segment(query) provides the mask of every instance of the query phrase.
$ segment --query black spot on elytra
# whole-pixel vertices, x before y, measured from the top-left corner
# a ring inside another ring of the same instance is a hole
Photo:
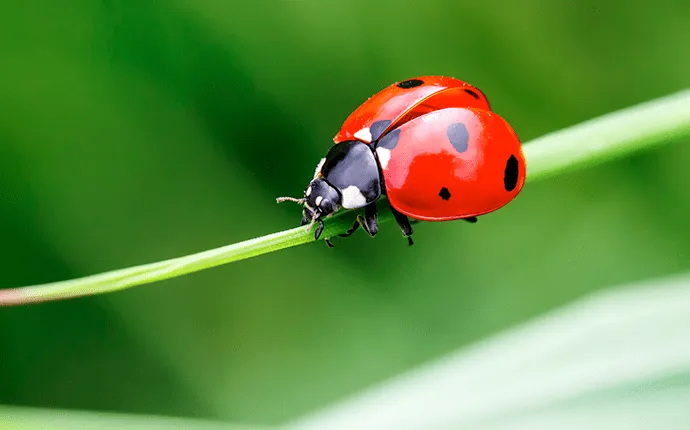
[[[381,136],[391,124],[393,122],[390,120],[381,120],[373,123],[370,127],[370,132],[372,137],[372,141],[378,140]]]
[[[399,140],[400,134],[400,129],[395,129],[379,140],[376,145],[377,148],[381,147],[386,149],[391,150],[397,146]]]
[[[507,161],[504,174],[504,186],[506,191],[510,191],[514,190],[517,184],[518,179],[519,167],[518,161],[514,155],[511,155]]]
[[[403,81],[398,83],[397,85],[399,88],[406,89],[413,88],[422,85],[424,82],[422,80],[416,79],[408,79],[410,80]]]
[[[464,89],[465,92],[474,98],[478,100],[480,99],[480,97],[475,91],[468,89]]]
[[[451,196],[451,194],[447,188],[446,187],[442,187],[439,193],[439,196],[444,200],[449,200]]]
[[[469,133],[466,127],[463,123],[454,123],[449,126],[447,130],[447,135],[450,142],[456,150],[460,153],[464,152],[468,149],[469,139]]]

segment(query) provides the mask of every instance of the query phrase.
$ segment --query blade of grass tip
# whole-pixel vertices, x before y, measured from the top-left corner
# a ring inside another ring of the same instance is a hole
[[[235,261],[305,243],[313,240],[310,233],[302,227],[292,229],[202,252],[181,257],[80,278],[28,287],[13,288],[0,290],[0,305],[13,305],[63,299],[112,292],[138,285],[158,281]]]
[[[527,180],[531,181],[601,162],[660,144],[672,142],[682,137],[690,137],[690,89],[678,93],[605,115],[525,143],[524,148],[527,164]],[[15,305],[85,296],[111,292],[187,274],[224,264],[241,260],[313,241],[313,235],[302,227],[292,229],[187,256],[76,279],[40,285],[0,290],[0,306]],[[327,221],[323,237],[333,237],[345,232],[352,224],[354,218],[352,214],[343,214]],[[380,216],[380,222],[388,222],[392,217],[384,208]]]
[[[0,306],[6,306],[58,300],[112,292],[135,286],[163,280],[191,273],[270,252],[314,241],[313,231],[307,231],[305,227],[297,227],[292,229],[181,257],[69,280],[32,286],[4,289],[0,290]],[[323,233],[324,237],[334,236],[345,231],[352,225],[354,218],[353,214],[344,214],[328,224]],[[384,214],[379,218],[385,222],[389,216]]]

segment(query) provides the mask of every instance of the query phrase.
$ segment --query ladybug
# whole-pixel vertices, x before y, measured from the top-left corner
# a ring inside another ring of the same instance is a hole
[[[364,212],[343,236],[350,236],[360,225],[372,238],[378,231],[376,202],[383,195],[387,197],[395,219],[411,246],[413,231],[410,220],[441,221],[461,219],[475,223],[478,216],[497,210],[513,200],[522,189],[526,175],[524,154],[519,139],[510,125],[492,110],[486,97],[479,89],[461,80],[438,76],[425,76],[394,83],[368,99],[347,118],[334,139],[335,143],[318,165],[313,178],[305,189],[303,198],[281,197],[278,201],[294,201],[304,206],[302,225],[318,223],[314,239],[320,238],[324,228],[323,218],[331,216],[340,209],[352,210],[364,208]],[[326,244],[333,246],[327,237]]]

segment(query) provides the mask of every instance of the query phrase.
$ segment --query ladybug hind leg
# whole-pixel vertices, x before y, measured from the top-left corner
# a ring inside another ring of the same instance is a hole
[[[408,245],[410,246],[414,244],[411,236],[413,233],[413,229],[411,225],[410,219],[405,215],[399,212],[391,207],[391,210],[397,223],[401,230],[404,237],[408,238]]]

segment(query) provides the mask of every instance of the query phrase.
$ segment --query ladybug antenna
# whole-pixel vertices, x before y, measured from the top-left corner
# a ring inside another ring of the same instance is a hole
[[[277,203],[281,203],[285,201],[291,201],[296,203],[302,205],[304,204],[306,199],[305,198],[301,198],[287,197],[280,197],[276,199]]]
[[[306,228],[305,230],[307,231],[311,231],[318,218],[321,224],[323,222],[319,217],[319,215],[317,211],[314,211],[310,222]]]

